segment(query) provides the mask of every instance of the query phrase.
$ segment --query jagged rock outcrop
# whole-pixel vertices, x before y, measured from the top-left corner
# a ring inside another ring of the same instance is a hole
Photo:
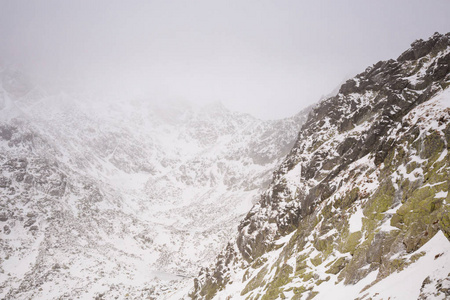
[[[450,118],[450,34],[436,34],[426,41],[418,40],[396,60],[378,62],[342,85],[337,95],[322,101],[311,111],[291,151],[274,175],[271,185],[241,223],[236,241],[228,255],[233,258],[228,265],[222,263],[217,277],[218,268],[197,277],[195,289],[189,294],[195,299],[227,298],[240,296],[247,299],[305,299],[325,297],[327,289],[363,286],[345,299],[373,295],[376,283],[420,260],[426,251],[417,252],[439,232],[450,238],[450,203],[448,193]],[[447,264],[442,278],[434,279],[443,281],[450,270]],[[364,287],[368,291],[366,295],[361,291]]]

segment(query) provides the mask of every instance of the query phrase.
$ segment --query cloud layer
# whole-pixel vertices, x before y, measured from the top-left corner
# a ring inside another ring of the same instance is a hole
[[[347,77],[353,75],[379,60],[395,58],[417,38],[426,38],[436,31],[445,32],[450,29],[450,2],[446,0],[433,0],[424,5],[424,1],[349,1],[255,1],[105,1],[39,1],[7,0],[2,2],[0,18],[0,60],[5,64],[15,64],[31,74],[51,82],[72,85],[77,88],[118,93],[124,97],[175,98],[198,102],[221,101],[231,109],[247,112],[263,118],[277,118],[291,115],[306,106],[319,100],[320,96],[328,93]]]

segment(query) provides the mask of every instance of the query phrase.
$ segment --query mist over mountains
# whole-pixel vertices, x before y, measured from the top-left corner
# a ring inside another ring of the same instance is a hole
[[[2,187],[1,218],[2,226],[1,297],[6,299],[51,298],[93,298],[101,294],[108,298],[130,294],[135,296],[173,291],[179,282],[196,274],[201,265],[212,261],[218,251],[225,246],[240,220],[258,199],[261,192],[267,186],[273,171],[292,146],[298,131],[306,117],[307,111],[279,121],[262,121],[245,114],[231,112],[219,103],[201,106],[180,102],[124,101],[91,98],[81,95],[66,93],[51,94],[27,81],[24,75],[16,71],[5,69],[1,72],[1,142]]]
[[[26,58],[32,77],[17,68],[0,66],[0,299],[438,299],[450,298],[450,208],[448,190],[450,127],[450,34],[436,33],[426,40],[419,39],[395,59],[379,61],[345,82],[333,91],[323,91],[340,73],[330,57],[318,50],[332,48],[347,58],[374,35],[360,36],[361,43],[351,51],[345,42],[356,39],[350,32],[327,39],[318,34],[311,44],[304,40],[306,26],[291,26],[301,19],[287,6],[272,13],[271,5],[237,13],[234,22],[216,8],[207,12],[211,28],[202,24],[205,6],[199,11],[149,3],[152,14],[169,10],[167,27],[157,26],[162,20],[149,17],[147,10],[128,10],[116,15],[118,7],[105,10],[106,23],[74,5],[60,6],[61,10],[29,10],[18,17],[16,5],[9,3],[3,8],[11,14],[1,22],[18,25],[12,30],[0,26],[10,48],[0,45],[0,53],[15,59]],[[234,107],[275,116],[289,109],[291,117],[274,120],[264,120],[226,108]],[[353,59],[359,63],[377,51],[387,49],[387,41]],[[34,79],[38,73],[54,72],[48,85]],[[136,16],[135,23],[118,22],[126,16]],[[312,106],[311,95],[327,94]],[[294,41],[288,27],[302,31]],[[215,99],[234,99],[224,103],[210,100],[212,94]],[[275,22],[280,16],[290,21],[285,24]],[[194,102],[179,99],[199,97]],[[265,24],[249,22],[255,18]]]

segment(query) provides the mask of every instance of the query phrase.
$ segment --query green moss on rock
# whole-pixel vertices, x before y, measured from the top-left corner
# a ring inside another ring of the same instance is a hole
[[[278,298],[283,291],[282,287],[292,281],[292,278],[289,276],[293,273],[293,269],[290,265],[285,264],[280,268],[278,269],[274,278],[268,285],[268,288],[266,292],[262,297],[261,299],[264,300],[273,300]]]
[[[312,299],[320,292],[315,291],[311,291],[307,298],[305,299],[308,300]]]
[[[252,278],[242,291],[241,293],[241,297],[242,296],[255,289],[259,287],[265,286],[263,285],[265,284],[264,279],[265,276],[268,272],[268,266],[265,266],[264,268],[260,270],[256,276]]]
[[[312,272],[306,272],[308,273],[304,272],[306,273],[301,274],[299,277],[305,282],[313,278],[314,278],[314,273]]]
[[[259,268],[264,265],[267,261],[267,258],[262,257],[258,257],[260,258],[257,258],[251,266],[251,267],[255,269]]]
[[[442,152],[444,148],[445,144],[442,137],[441,136],[438,131],[433,131],[433,132],[425,137],[423,143],[423,148],[420,154],[422,158],[427,159],[433,158],[433,156],[435,156]],[[438,157],[434,157],[435,160]]]
[[[382,218],[381,214],[386,211],[392,206],[395,192],[394,186],[389,178],[382,183],[377,191],[373,197],[369,200],[368,204],[364,210],[364,215],[367,217],[371,217],[373,216],[378,219]]]
[[[357,188],[352,189],[345,197],[337,199],[333,204],[334,207],[337,208],[341,208],[346,209],[358,199],[360,190],[356,187]]]
[[[320,265],[323,261],[323,258],[321,254],[319,254],[313,258],[310,259],[311,263],[315,266],[316,266]]]
[[[362,237],[362,232],[360,231],[356,232],[354,232],[348,235],[347,238],[344,239],[340,246],[341,252],[343,253],[347,253],[347,252],[353,255],[354,252],[356,248],[359,244],[360,240]]]
[[[345,258],[346,257],[341,257],[334,261],[334,262],[329,269],[325,271],[325,273],[332,274],[336,275],[337,274],[343,269],[348,262]]]

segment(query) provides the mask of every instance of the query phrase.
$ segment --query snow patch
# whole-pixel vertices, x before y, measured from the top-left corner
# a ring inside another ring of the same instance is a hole
[[[352,214],[349,220],[349,228],[350,232],[354,232],[361,231],[363,223],[362,224],[362,219],[364,216],[362,207],[358,207],[355,213]]]

